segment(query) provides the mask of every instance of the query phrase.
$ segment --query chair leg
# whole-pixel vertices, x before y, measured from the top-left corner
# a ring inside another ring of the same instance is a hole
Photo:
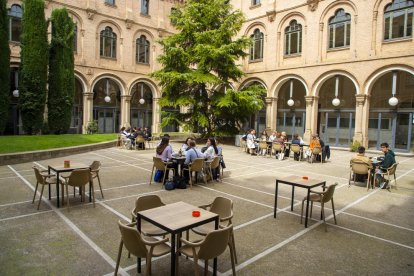
[[[301,219],[300,223],[302,224],[303,214],[304,203],[305,199],[302,200],[301,209]]]
[[[195,272],[195,275],[198,276],[199,276],[198,260],[199,259],[195,256],[193,256],[193,264]]]
[[[70,207],[69,204],[69,195],[68,190],[68,186],[66,183],[66,188],[67,198],[67,202],[68,212],[70,210],[69,207]]]
[[[312,218],[313,206],[313,201],[311,201],[311,205],[310,214],[309,218]]]
[[[152,180],[153,176],[154,170],[155,167],[153,166],[150,179],[149,185],[151,185]]]
[[[146,276],[149,276],[151,273],[151,256],[147,255],[146,262]]]
[[[37,210],[39,210],[40,204],[42,200],[42,197],[44,189],[44,185],[42,185],[41,193],[40,196],[38,205]]]
[[[165,185],[165,181],[167,169],[165,166],[163,176],[162,183],[163,187]]]
[[[236,274],[235,265],[235,257],[236,259],[236,264],[237,262],[237,258],[235,250],[232,249],[232,245],[231,247],[229,243],[230,254],[231,260],[232,270],[233,276],[237,275]]]
[[[396,179],[396,175],[394,172],[394,184],[396,191],[397,189],[397,183]],[[391,189],[391,186],[390,187]]]
[[[323,200],[321,203],[321,207],[322,215],[325,227],[325,232],[327,232],[327,226],[325,218],[324,205]]]
[[[123,245],[123,241],[121,240],[119,247],[118,255],[115,269],[114,276],[116,276],[118,272],[119,265],[122,252]]]
[[[334,219],[335,224],[337,224],[335,210],[334,206],[334,202],[333,198],[331,198],[332,208]]]
[[[235,243],[234,230],[233,230],[230,237],[231,241],[230,240],[231,244],[231,251],[233,251],[233,252],[235,263],[238,263],[236,250]]]
[[[99,174],[98,172],[97,175],[98,182],[100,189],[102,198],[104,198],[104,197],[103,193],[100,179]]]
[[[204,276],[207,276],[208,272],[208,260],[205,260],[204,267]]]
[[[93,181],[91,181],[90,184],[92,186],[91,189],[92,194],[93,206],[95,209],[95,199],[94,188]],[[86,185],[85,188],[86,190]]]
[[[192,172],[193,171],[189,170],[189,179],[190,189],[192,189]]]
[[[36,182],[36,185],[33,198],[32,203],[33,205],[34,202],[38,187],[38,182]]]

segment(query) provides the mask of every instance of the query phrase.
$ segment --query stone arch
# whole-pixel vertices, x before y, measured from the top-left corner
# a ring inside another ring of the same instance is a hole
[[[360,94],[360,87],[358,82],[356,78],[350,73],[344,70],[335,70],[327,72],[317,79],[312,89],[312,95],[317,96],[319,96],[320,89],[325,82],[326,81],[332,77],[336,76],[337,75],[341,75],[346,77],[350,79],[354,84],[356,90],[356,94]]]
[[[260,22],[254,22],[248,26],[245,31],[244,35],[249,36],[249,34],[253,32],[253,30],[257,28],[264,33],[265,36],[266,34],[266,27],[264,23]]]
[[[240,90],[247,86],[253,82],[257,82],[259,83],[267,90],[268,88],[265,82],[259,78],[252,77],[254,78],[250,78],[243,81],[239,86],[237,90]]]
[[[297,20],[298,22],[298,23],[302,24],[303,28],[307,27],[306,26],[306,20],[305,16],[301,13],[296,11],[289,13],[282,18],[278,26],[277,32],[280,33],[282,33],[287,26],[291,21],[292,20]],[[301,20],[298,20],[299,19]]]
[[[148,40],[154,41],[155,37],[151,32],[145,29],[140,29],[136,30],[133,37],[135,43],[136,39],[137,39],[142,35],[143,35],[147,36]]]
[[[97,26],[97,34],[99,39],[100,32],[106,28],[104,27],[108,27],[107,26],[111,27],[114,32],[117,33],[118,37],[118,38],[122,38],[122,29],[120,25],[114,21],[110,20],[101,20]]]
[[[85,93],[85,92],[89,91],[88,88],[89,84],[87,80],[83,75],[83,74],[76,70],[75,69],[74,74],[76,79],[79,80],[82,85],[83,92]]]
[[[83,21],[80,15],[76,12],[72,10],[68,9],[67,10],[69,14],[69,16],[71,16],[77,19],[76,20],[78,23],[79,21],[80,26],[79,27],[82,27],[83,25]],[[78,28],[80,29],[82,28]]]
[[[371,94],[371,90],[376,81],[384,75],[395,70],[408,72],[414,76],[414,68],[410,67],[411,66],[402,65],[398,64],[398,65],[385,66],[385,67],[380,68],[375,71],[368,77],[366,83],[365,81],[365,85],[364,94],[369,95]]]
[[[349,7],[352,11],[352,16],[354,16],[355,17],[351,19],[354,20],[355,20],[358,15],[357,7],[356,6],[353,2],[354,1],[341,0],[330,3],[326,8],[325,8],[320,17],[319,23],[323,23],[327,22],[327,17],[328,19],[331,12],[335,13],[336,10],[340,8],[345,6]],[[346,10],[346,12],[351,12],[347,10]]]
[[[128,85],[128,95],[132,96],[131,92],[133,87],[139,82],[142,82],[149,86],[152,92],[153,96],[153,98],[159,98],[161,97],[161,93],[158,89],[156,84],[151,80],[146,78],[139,78],[134,80],[129,84]]]
[[[291,79],[295,79],[301,82],[305,88],[306,94],[306,96],[309,96],[310,91],[306,82],[301,76],[294,74],[287,74],[289,75],[284,75],[278,78],[273,85],[271,89],[271,93],[274,97],[278,97],[279,92],[281,88],[285,83]]]
[[[125,83],[117,76],[116,75],[111,73],[105,72],[106,73],[99,74],[99,75],[95,77],[91,83],[91,90],[93,91],[94,86],[95,86],[98,81],[105,78],[109,78],[118,84],[121,93],[121,97],[122,96],[126,94],[125,85]]]

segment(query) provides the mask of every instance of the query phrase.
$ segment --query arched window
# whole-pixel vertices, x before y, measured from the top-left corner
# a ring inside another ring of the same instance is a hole
[[[76,25],[75,24],[74,29],[73,45],[73,49],[74,53],[77,53],[77,49],[78,35],[78,26]]]
[[[285,30],[285,55],[300,54],[302,50],[302,25],[298,24],[296,20],[292,20],[289,25]]]
[[[149,0],[141,0],[141,14],[145,15],[149,15]]]
[[[21,28],[22,13],[22,9],[21,6],[17,5],[12,5],[9,11],[9,40],[11,41],[20,42]]]
[[[386,6],[384,10],[384,40],[389,40],[397,38],[412,37],[412,30],[414,23],[414,15],[413,17],[414,9],[414,1],[410,0],[395,0]]]
[[[141,35],[136,41],[136,62],[138,63],[149,64],[149,54],[150,44],[149,42],[144,35]]]
[[[329,48],[348,47],[350,44],[351,21],[351,16],[342,9],[336,11],[335,15],[329,19]]]
[[[263,59],[263,39],[264,35],[263,34],[259,29],[255,29],[254,33],[251,36],[252,40],[253,38],[253,43],[250,49],[250,61],[260,60]]]
[[[105,29],[100,32],[100,56],[103,57],[112,58],[116,58],[116,49],[117,35],[113,32],[111,27],[106,27]]]

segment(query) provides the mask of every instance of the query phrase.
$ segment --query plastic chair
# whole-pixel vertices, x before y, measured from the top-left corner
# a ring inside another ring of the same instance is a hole
[[[86,186],[88,184],[92,185],[91,186],[91,195],[93,199],[93,205],[95,208],[95,199],[93,183],[91,176],[90,169],[79,169],[77,170],[73,170],[69,176],[61,176],[66,180],[64,181],[66,188],[67,197],[68,211],[69,209],[69,197],[68,186],[79,187],[82,191],[81,195],[81,199],[84,203]],[[62,203],[64,200],[64,195],[62,198]]]
[[[274,152],[275,157],[277,152],[282,152],[283,150],[283,146],[281,144],[277,143],[272,143],[271,155],[273,151]]]
[[[241,138],[240,139],[240,149],[244,151],[247,151],[247,145],[246,141]]]
[[[135,227],[135,223],[128,224],[124,224],[120,221],[118,221],[119,228],[121,233],[121,241],[119,247],[118,255],[115,270],[114,275],[117,275],[119,267],[120,260],[122,253],[123,246],[125,245],[126,248],[130,253],[139,258],[146,258],[146,275],[151,275],[151,263],[152,257],[157,257],[165,255],[170,253],[171,248],[165,243],[170,239],[166,238],[161,240],[157,240],[153,238],[144,239]],[[138,272],[141,273],[140,265],[140,261],[138,264]]]
[[[190,188],[192,188],[192,172],[201,173],[205,173],[203,172],[204,166],[204,159],[202,158],[198,158],[194,160],[193,161],[192,163],[188,165],[188,168],[184,167],[183,170],[188,170],[189,172],[189,180]],[[204,183],[207,184],[207,181],[205,176],[204,179]]]
[[[194,259],[193,260],[195,275],[199,276],[198,264],[198,260],[200,259],[205,261],[204,274],[207,275],[208,265],[208,260],[213,259],[221,255],[225,251],[227,246],[229,246],[232,266],[233,275],[237,275],[236,274],[234,259],[234,255],[232,251],[232,247],[229,245],[229,241],[231,234],[233,230],[233,226],[229,225],[228,227],[222,229],[214,230],[208,233],[204,240],[192,242],[182,238],[180,239],[184,246],[180,247],[177,252]],[[178,269],[179,259],[177,256],[176,261],[176,273],[178,276]]]
[[[265,151],[265,155],[264,156],[268,155],[269,149],[270,149],[270,145],[268,145],[266,141],[260,141],[259,144],[259,151],[260,153],[264,151]],[[270,152],[269,157],[271,157],[271,153]]]
[[[57,180],[56,176],[51,174],[47,174],[47,171],[43,170],[36,166],[33,166],[36,178],[36,187],[35,189],[33,198],[32,203],[33,204],[35,199],[39,183],[42,187],[38,205],[36,210],[39,210],[45,185],[48,185],[50,191],[50,184],[56,184]]]
[[[397,167],[399,163],[394,163],[391,167],[387,168],[385,172],[375,172],[374,179],[374,186],[376,185],[376,181],[377,179],[376,175],[381,175],[382,179],[386,177],[388,182],[389,187],[391,190],[391,176],[394,176],[394,183],[395,189],[397,189],[396,172]]]
[[[322,148],[320,147],[314,147],[311,151],[310,162],[313,163],[314,158],[318,155],[322,156],[321,157],[321,164],[323,163],[322,154]]]
[[[294,155],[297,154],[299,155],[299,160],[297,161],[301,161],[302,153],[303,148],[301,147],[299,146],[301,145],[295,144],[291,144],[290,149],[292,153],[293,151],[293,157],[294,159]]]
[[[138,150],[140,149],[140,146],[142,146],[141,149],[145,150],[145,142],[146,142],[143,136],[139,135],[141,136],[137,136],[137,138],[135,140],[135,149]]]
[[[313,202],[320,202],[321,204],[321,219],[323,218],[325,226],[325,231],[327,231],[327,227],[325,219],[325,214],[324,207],[325,203],[330,202],[331,200],[334,219],[335,224],[337,224],[334,205],[333,196],[335,189],[338,184],[336,183],[334,184],[329,186],[325,191],[321,192],[313,191],[311,190],[312,194],[311,194],[309,199],[311,202],[310,218],[312,215]],[[301,225],[302,223],[303,213],[304,203],[306,199],[307,201],[307,196],[302,200],[301,217]]]
[[[161,201],[161,200],[159,196],[155,195],[147,195],[136,198],[135,207],[131,212],[132,217],[131,221],[136,222],[138,212],[159,207],[166,205]],[[141,233],[147,236],[162,236],[167,235],[165,231],[148,222],[142,219],[141,224]]]
[[[220,171],[220,158],[222,157],[217,156],[215,157],[214,157],[213,161],[208,163],[208,169],[211,179],[213,179],[213,172],[212,174],[213,169],[215,169],[219,170],[219,176],[218,174],[219,180],[221,180]]]
[[[153,157],[153,166],[149,184],[150,186],[153,178],[154,171],[155,167],[157,170],[163,171],[163,176],[162,183],[166,182],[165,181],[165,180],[167,169],[169,170],[173,170],[175,174],[175,169],[173,168],[168,168],[168,165],[173,163],[169,162],[164,162],[161,158],[157,157]]]
[[[349,183],[348,187],[350,187],[351,183],[351,179],[355,184],[356,174],[360,174],[363,175],[368,174],[367,186],[367,190],[368,190],[371,183],[371,176],[370,178],[371,172],[370,173],[371,168],[364,162],[360,161],[351,161],[350,164],[350,168]],[[353,177],[352,175],[353,173]]]
[[[99,161],[93,161],[93,162],[90,166],[91,177],[92,181],[96,178],[98,179],[98,182],[101,193],[102,198],[104,198],[104,197],[101,184],[100,177],[99,178],[99,173],[101,166],[101,162]]]

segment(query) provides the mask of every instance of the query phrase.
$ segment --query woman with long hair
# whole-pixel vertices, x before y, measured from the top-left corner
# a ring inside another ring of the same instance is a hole
[[[162,161],[167,162],[171,160],[173,151],[172,147],[169,144],[169,137],[165,136],[163,136],[160,143],[157,147],[156,150],[156,157],[158,157],[162,159]],[[178,176],[177,163],[170,163],[172,164],[168,164],[167,168],[175,168],[175,172]],[[168,171],[167,169],[165,180],[168,180],[169,169]]]
[[[217,146],[216,147],[216,142],[214,138],[211,137],[207,139],[207,141],[206,145],[207,149],[204,153],[207,159],[212,159],[216,156],[217,156],[219,152]]]

